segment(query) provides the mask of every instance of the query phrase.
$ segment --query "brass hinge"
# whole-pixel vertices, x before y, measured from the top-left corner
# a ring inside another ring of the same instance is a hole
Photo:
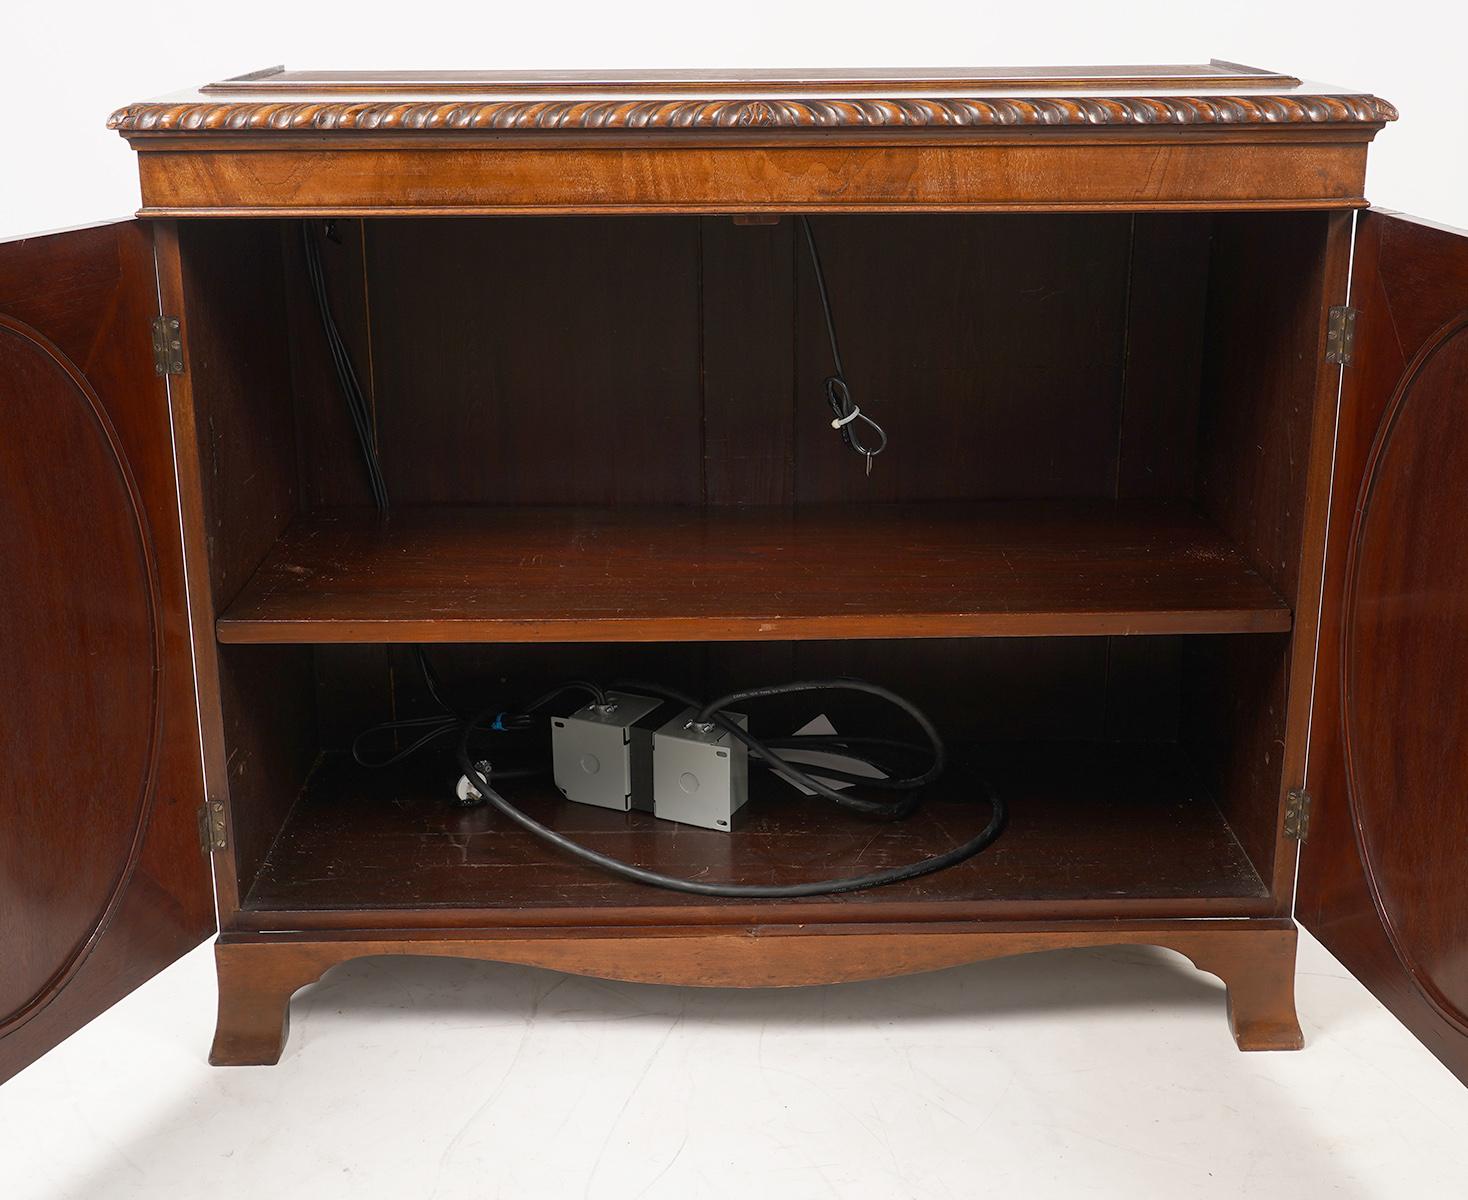
[[[1332,306],[1329,311],[1327,333],[1326,362],[1347,366],[1353,362],[1358,310],[1349,306]]]
[[[213,851],[227,849],[227,827],[223,802],[216,799],[209,799],[198,809],[198,828],[201,852],[207,856]]]
[[[1308,841],[1311,814],[1312,798],[1309,792],[1302,789],[1292,789],[1288,794],[1285,812],[1284,831],[1286,837],[1302,843]]]
[[[181,375],[184,370],[184,362],[180,320],[177,316],[162,315],[152,318],[151,331],[156,375]]]

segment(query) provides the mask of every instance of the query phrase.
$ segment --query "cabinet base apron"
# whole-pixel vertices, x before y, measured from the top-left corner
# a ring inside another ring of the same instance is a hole
[[[1297,931],[1292,920],[1273,918],[1155,922],[994,923],[930,928],[773,926],[732,929],[686,928],[596,928],[395,934],[388,932],[222,934],[215,944],[220,993],[218,1023],[210,1060],[214,1065],[271,1065],[279,1060],[287,1037],[292,994],[320,979],[330,968],[356,958],[387,955],[458,957],[535,966],[581,975],[628,982],[707,987],[788,987],[829,984],[912,974],[1013,955],[1080,947],[1151,945],[1173,950],[1226,984],[1229,1023],[1240,1050],[1296,1050],[1304,1045],[1293,1002]]]

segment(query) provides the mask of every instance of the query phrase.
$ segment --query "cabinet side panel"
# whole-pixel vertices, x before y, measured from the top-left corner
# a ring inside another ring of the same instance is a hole
[[[315,752],[315,727],[292,698],[309,692],[309,651],[234,659],[220,654],[213,624],[299,510],[297,438],[289,357],[280,227],[274,222],[200,221],[159,224],[159,278],[165,307],[182,318],[186,371],[175,379],[172,395],[179,441],[179,467],[208,793],[227,806],[229,849],[214,855],[222,920],[237,909],[240,885],[254,875],[294,798],[294,788],[280,787],[280,780],[300,777],[299,765]]]
[[[177,226],[186,331],[186,376],[195,413],[204,530],[209,542],[210,582],[217,611],[228,605],[298,509],[296,446],[291,377],[285,335],[284,271],[276,222],[217,221],[184,222]]]
[[[1293,860],[1293,854],[1280,855],[1276,828],[1283,777],[1282,745],[1285,735],[1291,636],[1283,635],[1189,639],[1185,646],[1181,710],[1181,736],[1201,774],[1262,879],[1271,880],[1277,859]]]
[[[1352,219],[1348,214],[1223,214],[1215,219],[1199,435],[1198,498],[1203,509],[1251,560],[1290,605],[1295,618],[1289,646],[1280,654],[1269,641],[1226,643],[1197,676],[1191,717],[1199,756],[1215,766],[1219,803],[1261,874],[1271,880],[1282,913],[1290,904],[1294,868],[1293,843],[1282,840],[1286,792],[1303,782],[1340,368],[1325,363],[1328,309],[1345,301]],[[1215,697],[1233,681],[1248,679],[1265,699],[1262,712],[1245,706],[1223,711]]]
[[[1315,353],[1328,306],[1343,302],[1344,284],[1328,250],[1329,232],[1334,226],[1326,214],[1236,214],[1217,218],[1210,287],[1200,432],[1199,494],[1203,507],[1292,605],[1299,596],[1304,510],[1312,431],[1318,395],[1324,382],[1332,393],[1339,373]]]

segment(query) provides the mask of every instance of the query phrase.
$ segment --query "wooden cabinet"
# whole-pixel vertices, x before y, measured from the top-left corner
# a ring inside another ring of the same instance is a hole
[[[21,1068],[218,926],[220,1064],[277,1059],[291,994],[340,961],[383,953],[473,956],[620,979],[726,986],[786,986],[892,975],[1053,947],[1139,943],[1172,947],[1227,983],[1232,1029],[1242,1049],[1295,1049],[1294,919],[1303,919],[1453,1070],[1468,1077],[1467,713],[1459,680],[1468,662],[1468,244],[1461,235],[1361,208],[1367,143],[1396,113],[1379,98],[1219,62],[1197,67],[664,76],[263,72],[113,115],[140,158],[140,220],[0,245],[4,662],[0,916],[0,1076]],[[776,902],[690,896],[604,876],[485,810],[448,804],[457,766],[435,753],[373,771],[347,753],[363,727],[432,709],[419,657],[456,696],[516,697],[564,676],[655,677],[705,695],[771,679],[860,674],[907,693],[935,716],[955,765],[908,820],[879,824],[760,781],[731,835],[566,804],[546,779],[514,785],[525,810],[592,847],[669,873],[774,883],[835,876],[938,853],[984,825],[986,786],[1005,797],[1011,822],[990,851],[944,872],[865,892]],[[841,443],[821,393],[831,354],[798,217],[817,232],[851,384],[892,440],[871,468]],[[375,503],[332,354],[356,370],[388,509]],[[338,341],[330,350],[310,279],[318,262]]]

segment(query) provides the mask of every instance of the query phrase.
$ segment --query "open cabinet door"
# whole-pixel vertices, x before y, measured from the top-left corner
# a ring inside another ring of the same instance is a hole
[[[1468,1083],[1468,236],[1395,215],[1369,213],[1358,224],[1351,304],[1359,311],[1353,363],[1345,369],[1307,787],[1314,801],[1301,866],[1296,916],[1452,1070]]]
[[[0,244],[0,1081],[8,1078],[209,935],[214,929],[210,876],[196,824],[202,783],[166,385],[154,366],[149,320],[158,313],[152,238],[141,222],[132,221]]]

